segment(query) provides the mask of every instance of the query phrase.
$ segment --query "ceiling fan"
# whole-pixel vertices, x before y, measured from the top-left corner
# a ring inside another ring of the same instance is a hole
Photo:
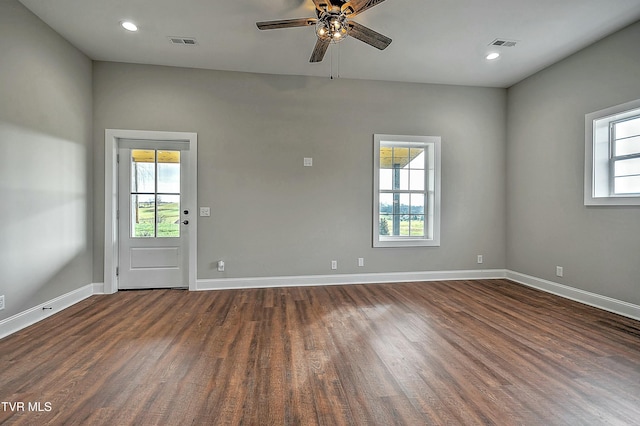
[[[316,17],[267,21],[255,23],[260,30],[300,27],[315,25],[317,40],[309,62],[318,62],[322,61],[330,43],[336,43],[350,36],[381,50],[385,49],[391,42],[391,39],[369,28],[351,20],[355,16],[379,4],[385,0],[312,0],[316,8]]]

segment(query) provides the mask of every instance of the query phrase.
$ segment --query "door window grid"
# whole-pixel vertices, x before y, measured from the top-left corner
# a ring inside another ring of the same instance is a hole
[[[130,236],[134,238],[153,238],[180,237],[180,151],[156,150],[144,150],[132,149],[131,154],[131,180],[130,197],[131,201]]]

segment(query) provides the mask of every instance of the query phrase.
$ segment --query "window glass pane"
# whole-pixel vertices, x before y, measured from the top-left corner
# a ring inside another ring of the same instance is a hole
[[[640,136],[630,138],[617,140],[615,142],[615,156],[619,156],[636,154],[640,154]]]
[[[640,135],[640,117],[638,117],[633,119],[616,123],[614,124],[615,128],[615,135],[616,139],[631,137]]]
[[[380,215],[379,230],[379,235],[384,236],[386,236],[391,235],[392,217],[391,215]]]
[[[381,169],[380,171],[379,180],[380,178],[379,187],[382,190],[391,190],[392,188],[392,181],[393,171],[390,169]]]
[[[424,214],[425,198],[424,194],[411,194],[410,199],[410,214],[414,215],[417,214]]]
[[[393,156],[392,167],[396,167],[403,168],[409,163],[409,149],[405,147],[393,147]]]
[[[157,212],[158,218],[157,233],[157,237],[180,237],[180,195],[158,195],[157,200]]]
[[[400,236],[409,236],[410,234],[410,216],[408,215],[401,215],[400,218]]]
[[[180,151],[158,151],[158,193],[167,193],[180,194]]]
[[[399,213],[402,214],[409,214],[410,210],[410,200],[411,202],[410,194],[400,194],[400,202]]]
[[[393,209],[393,194],[386,193],[383,193],[379,194],[379,210],[380,214],[391,214]]]
[[[400,170],[394,170],[394,189],[409,190],[409,170],[402,169]]]
[[[424,236],[424,215],[411,215],[410,220],[410,236]]]
[[[614,180],[614,193],[618,195],[623,194],[631,194],[640,193],[640,176],[629,176],[627,177],[616,177]]]
[[[411,169],[424,169],[424,148],[411,148],[410,151],[411,160],[409,165]]]
[[[621,160],[615,161],[615,177],[634,175],[640,175],[640,158],[631,158],[633,159]]]
[[[142,237],[155,237],[155,195],[141,195],[131,194],[131,237],[137,238]]]
[[[390,221],[389,224],[390,235],[392,235],[396,236],[400,235],[400,229],[401,219],[399,214],[397,215],[390,215],[388,216]]]
[[[425,184],[425,170],[410,170],[410,190],[415,191],[420,191],[424,190]]]
[[[155,150],[131,150],[131,193],[151,193],[155,192]]]
[[[393,166],[393,147],[385,146],[381,146],[379,151],[380,155],[380,163],[379,165],[380,169],[391,169]]]

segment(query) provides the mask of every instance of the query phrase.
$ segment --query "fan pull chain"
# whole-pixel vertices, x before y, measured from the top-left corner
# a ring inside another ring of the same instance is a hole
[[[340,52],[340,44],[338,44],[337,53],[337,78],[340,78],[340,61],[341,57]]]
[[[334,78],[334,68],[333,63],[334,55],[336,55],[336,78],[341,78],[340,71],[340,57],[341,59],[340,50],[340,44],[331,43],[329,47],[330,51],[330,79],[333,80]],[[335,49],[334,46],[338,46]],[[334,53],[334,49],[336,50]]]
[[[329,46],[330,50],[330,79],[333,80],[333,65],[334,47],[333,49],[334,44],[332,42]]]

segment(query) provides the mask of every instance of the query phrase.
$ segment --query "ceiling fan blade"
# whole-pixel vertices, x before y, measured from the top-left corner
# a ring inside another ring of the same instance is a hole
[[[383,51],[393,40],[369,28],[357,23],[353,21],[349,21],[347,25],[350,27],[349,36],[353,37],[374,47]]]
[[[310,58],[310,63],[320,62],[322,61],[329,46],[330,42],[317,39],[314,49]]]
[[[271,21],[257,22],[256,24],[259,29],[262,30],[299,27],[314,25],[318,19],[314,18],[296,18],[298,19],[275,20]]]
[[[331,10],[333,6],[330,0],[313,0],[313,2],[317,10],[321,12],[329,10]]]
[[[342,11],[349,17],[353,17],[381,3],[386,0],[351,0],[342,5]]]

